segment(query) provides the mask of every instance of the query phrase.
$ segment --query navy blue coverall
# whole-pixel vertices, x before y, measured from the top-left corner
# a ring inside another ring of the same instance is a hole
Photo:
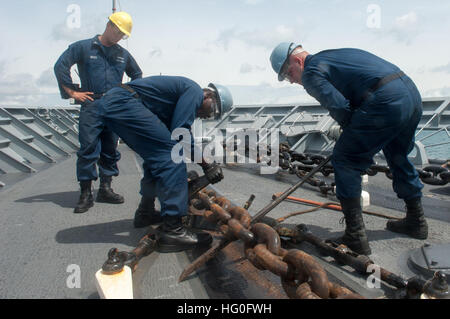
[[[148,198],[158,197],[161,204],[161,215],[182,216],[186,215],[188,210],[188,189],[186,165],[184,161],[177,163],[172,160],[171,151],[179,141],[172,139],[171,134],[177,128],[185,128],[190,130],[198,110],[203,103],[203,91],[199,85],[193,81],[184,77],[168,76],[153,76],[132,81],[126,84],[138,94],[138,98],[127,90],[120,87],[114,88],[107,92],[99,101],[99,107],[101,120],[107,127],[120,136],[121,139],[143,159],[144,176],[141,181],[141,195]],[[191,138],[191,147],[194,142]]]
[[[373,156],[382,149],[393,176],[393,188],[399,198],[406,200],[421,197],[423,185],[420,181],[417,172],[407,156],[413,150],[415,132],[422,114],[422,103],[420,94],[412,80],[404,75],[383,85],[375,90],[369,90],[384,77],[400,72],[398,67],[366,51],[349,48],[323,51],[306,57],[302,82],[306,91],[328,109],[331,115],[340,125],[343,131],[334,148],[332,160],[335,172],[336,192],[339,199],[357,198],[361,196],[361,174],[373,164]]]
[[[125,72],[132,79],[142,78],[142,72],[135,60],[128,51],[117,44],[110,47],[103,46],[99,40],[98,35],[93,38],[76,42],[70,45],[68,49],[61,55],[54,67],[55,72],[62,98],[69,98],[62,85],[75,90],[70,73],[70,68],[77,63],[81,85],[81,91],[92,92],[99,96],[121,83]],[[79,136],[80,148],[77,154],[77,181],[97,180],[98,176],[96,166],[98,164],[100,177],[105,176],[116,176],[120,173],[116,164],[120,159],[120,154],[117,149],[118,136],[103,125],[96,115],[98,111],[98,98],[92,102],[88,101],[81,105],[79,120]]]

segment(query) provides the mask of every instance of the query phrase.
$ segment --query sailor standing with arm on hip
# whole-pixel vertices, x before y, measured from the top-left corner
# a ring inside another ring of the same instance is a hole
[[[393,188],[399,198],[405,201],[407,209],[407,217],[400,221],[388,221],[387,229],[395,232],[404,233],[417,239],[427,239],[428,229],[421,203],[423,185],[420,181],[417,171],[407,157],[414,146],[414,136],[422,114],[422,102],[420,94],[412,80],[395,65],[363,50],[348,48],[322,51],[316,54],[310,54],[299,44],[283,42],[273,50],[270,59],[273,69],[278,75],[279,82],[284,80],[302,85],[308,93],[320,102],[323,107],[327,108],[332,118],[338,122],[343,131],[333,150],[332,164],[335,172],[336,194],[341,203],[346,223],[345,235],[333,241],[346,245],[355,252],[366,255],[371,254],[363,220],[360,201],[361,193],[361,174],[373,164],[373,156],[382,149],[393,176]]]
[[[110,15],[104,33],[93,38],[75,42],[63,53],[55,64],[54,69],[62,98],[72,98],[81,104],[79,120],[79,136],[80,148],[77,154],[77,179],[80,184],[81,190],[80,199],[73,213],[83,213],[93,206],[92,183],[100,174],[100,186],[96,201],[117,204],[123,203],[124,199],[121,195],[114,193],[111,187],[112,176],[118,176],[119,172],[117,163],[120,159],[120,154],[117,150],[118,136],[97,120],[96,114],[98,110],[98,99],[110,89],[120,84],[125,73],[132,79],[142,78],[142,72],[135,60],[129,52],[118,44],[119,41],[130,36],[132,28],[132,18],[125,12],[117,12]],[[81,90],[77,89],[73,84],[69,69],[77,63],[81,84]],[[97,173],[96,164],[99,168],[99,174]]]

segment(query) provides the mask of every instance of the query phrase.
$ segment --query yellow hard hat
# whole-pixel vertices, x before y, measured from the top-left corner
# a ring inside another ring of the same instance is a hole
[[[109,16],[109,20],[115,24],[120,30],[122,32],[126,35],[129,36],[131,35],[132,26],[133,24],[131,16],[128,13],[121,11],[113,13]]]

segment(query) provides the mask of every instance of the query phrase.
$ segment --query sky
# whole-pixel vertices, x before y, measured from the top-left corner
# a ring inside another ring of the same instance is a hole
[[[397,65],[414,80],[423,97],[450,96],[450,1],[434,0],[427,1],[419,0],[369,0],[173,0],[168,1],[138,0],[119,0],[117,8],[131,14],[134,24],[131,38],[120,42],[135,58],[146,76],[163,74],[186,76],[205,88],[210,82],[226,85],[232,93],[236,105],[301,103],[314,101],[301,86],[279,81],[268,60],[273,48],[282,41],[301,43],[305,49],[312,54],[328,49],[350,47],[367,50]],[[54,63],[72,42],[92,37],[103,32],[112,7],[112,0],[26,0],[6,1],[0,1],[2,40],[0,51],[0,106],[18,105],[25,106],[67,106],[69,102],[60,98],[53,70]],[[74,82],[80,81],[73,72]]]

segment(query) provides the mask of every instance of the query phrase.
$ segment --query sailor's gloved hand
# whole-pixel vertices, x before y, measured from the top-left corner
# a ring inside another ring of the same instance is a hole
[[[218,164],[216,163],[209,164],[205,162],[202,166],[203,171],[208,180],[213,184],[220,182],[224,177],[223,174],[222,170]]]

